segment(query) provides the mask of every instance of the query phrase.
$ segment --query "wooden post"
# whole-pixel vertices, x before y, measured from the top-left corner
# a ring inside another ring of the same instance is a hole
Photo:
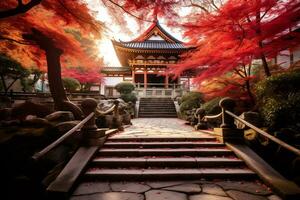
[[[146,90],[147,86],[147,68],[145,68],[144,71],[144,87]]]
[[[200,108],[198,108],[195,113],[195,117],[197,117],[198,121],[199,122],[195,125],[195,129],[198,130],[203,129],[207,129],[207,124],[204,120],[203,122],[204,115],[205,117],[206,111],[204,109]]]
[[[85,123],[85,125],[81,128],[83,140],[83,145],[92,146],[96,146],[102,143],[104,138],[106,129],[98,129],[95,123],[95,116],[93,116],[89,121]],[[85,116],[86,117],[96,110],[97,105],[97,101],[95,99],[91,98],[86,98],[81,104],[82,109]]]
[[[169,76],[167,74],[165,77],[165,88],[167,89],[169,85]]]
[[[222,109],[222,123],[220,127],[223,128],[236,128],[236,125],[234,123],[234,118],[229,115],[225,112],[227,110],[231,112],[233,112],[236,105],[235,101],[233,99],[226,97],[228,98],[223,98],[219,103],[219,105]]]
[[[135,86],[135,68],[132,68],[132,82]]]
[[[220,128],[214,128],[214,132],[217,136],[218,134],[217,138],[220,142],[235,141],[241,141],[243,137],[243,132],[241,129],[237,129],[236,125],[234,123],[234,118],[226,113],[225,111],[228,111],[233,112],[236,105],[235,101],[233,99],[226,97],[228,98],[224,98],[220,101],[219,105],[222,109],[222,123],[220,126]]]

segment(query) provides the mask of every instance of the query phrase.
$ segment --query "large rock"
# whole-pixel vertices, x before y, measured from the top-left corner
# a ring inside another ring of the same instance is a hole
[[[0,109],[0,120],[10,120],[11,119],[11,115],[12,109],[10,108],[2,108],[4,109]]]
[[[22,121],[22,125],[29,126],[36,128],[43,127],[50,127],[52,126],[50,122],[47,120],[43,118],[40,118],[36,117],[34,118],[24,119],[26,120]]]
[[[78,121],[74,120],[76,121],[71,121],[61,122],[55,125],[54,128],[55,128],[61,133],[65,133],[71,129],[79,123],[81,121]]]
[[[52,122],[61,122],[70,121],[74,120],[74,114],[73,116],[72,112],[68,111],[58,111],[54,112],[46,116],[45,119]]]
[[[24,119],[29,115],[34,115],[38,117],[45,117],[45,116],[50,114],[52,111],[47,105],[45,105],[31,101],[32,100],[27,100],[26,102],[22,103],[16,105],[12,108],[11,113],[12,118]]]
[[[260,116],[259,113],[255,112],[245,112],[243,113],[239,116],[239,117],[252,124],[257,127],[262,127],[263,125],[263,120]],[[235,120],[235,124],[237,125],[237,128],[242,129],[248,128],[247,126],[237,120]]]

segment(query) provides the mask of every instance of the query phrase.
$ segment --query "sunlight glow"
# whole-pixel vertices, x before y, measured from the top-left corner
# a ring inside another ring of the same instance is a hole
[[[109,13],[106,7],[100,1],[90,0],[84,0],[87,2],[89,9],[94,12],[97,19],[105,23],[107,27],[107,31],[104,34],[102,39],[98,42],[100,57],[102,57],[106,66],[112,66],[117,67],[121,65],[116,55],[115,51],[111,42],[112,39],[118,41],[120,40],[125,41],[129,41],[139,36],[143,31],[139,30],[139,26],[136,21],[132,17],[125,13],[124,14],[124,18],[128,23],[121,26],[126,26],[132,31],[132,35],[122,32],[122,27],[115,23]],[[161,25],[166,31],[171,33],[175,37],[180,40],[184,41],[182,37],[182,30],[177,28],[171,28],[167,27],[163,18],[158,20]],[[179,15],[184,16],[191,11],[190,7],[185,9],[180,9]],[[145,22],[145,28],[149,28],[150,24]]]
[[[118,67],[121,66],[121,65],[118,59],[112,44],[111,40],[107,39],[108,38],[103,38],[102,40],[98,42],[98,44],[100,55],[103,59],[105,64],[108,66]]]

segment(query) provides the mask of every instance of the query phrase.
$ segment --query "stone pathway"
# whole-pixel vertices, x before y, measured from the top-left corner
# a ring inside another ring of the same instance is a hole
[[[133,125],[125,129],[125,131],[121,133],[114,136],[115,137],[192,137],[205,136],[209,136],[208,134],[199,132],[200,131],[196,131],[190,126],[185,124],[185,121],[181,120],[177,118],[138,118],[132,120]]]
[[[70,199],[73,200],[281,200],[278,196],[274,195],[270,189],[259,181],[251,181],[247,182],[237,181],[229,181],[219,180],[207,181],[204,179],[197,181],[167,181],[153,182],[149,181],[143,182],[120,182],[93,182],[85,182],[80,184],[76,189]],[[159,137],[206,137],[208,134],[193,130],[193,128],[184,124],[185,122],[179,119],[167,118],[141,118],[132,120],[133,125],[125,129],[125,131],[112,137],[117,138]]]
[[[177,182],[179,181],[169,182],[87,182],[83,183],[76,189],[71,198],[71,200],[280,200],[281,198],[273,194],[272,193],[269,188],[259,182],[216,181],[210,182],[202,180],[198,181],[185,181]]]

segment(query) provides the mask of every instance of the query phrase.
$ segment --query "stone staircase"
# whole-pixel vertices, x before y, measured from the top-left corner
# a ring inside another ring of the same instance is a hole
[[[109,138],[94,158],[90,163],[89,167],[84,175],[84,180],[107,180],[111,181],[118,180],[130,181],[135,180],[141,181],[148,180],[181,180],[206,179],[210,180],[215,179],[233,179],[244,180],[257,178],[256,174],[245,166],[243,161],[237,158],[233,152],[227,148],[223,143],[219,143],[214,137],[206,136],[205,137],[171,138],[160,138],[162,137],[151,138],[147,137],[143,138]]]
[[[161,118],[159,117],[166,118],[177,118],[177,115],[174,103],[172,99],[170,98],[142,98],[140,99],[139,110],[139,115],[137,115],[141,118]]]

